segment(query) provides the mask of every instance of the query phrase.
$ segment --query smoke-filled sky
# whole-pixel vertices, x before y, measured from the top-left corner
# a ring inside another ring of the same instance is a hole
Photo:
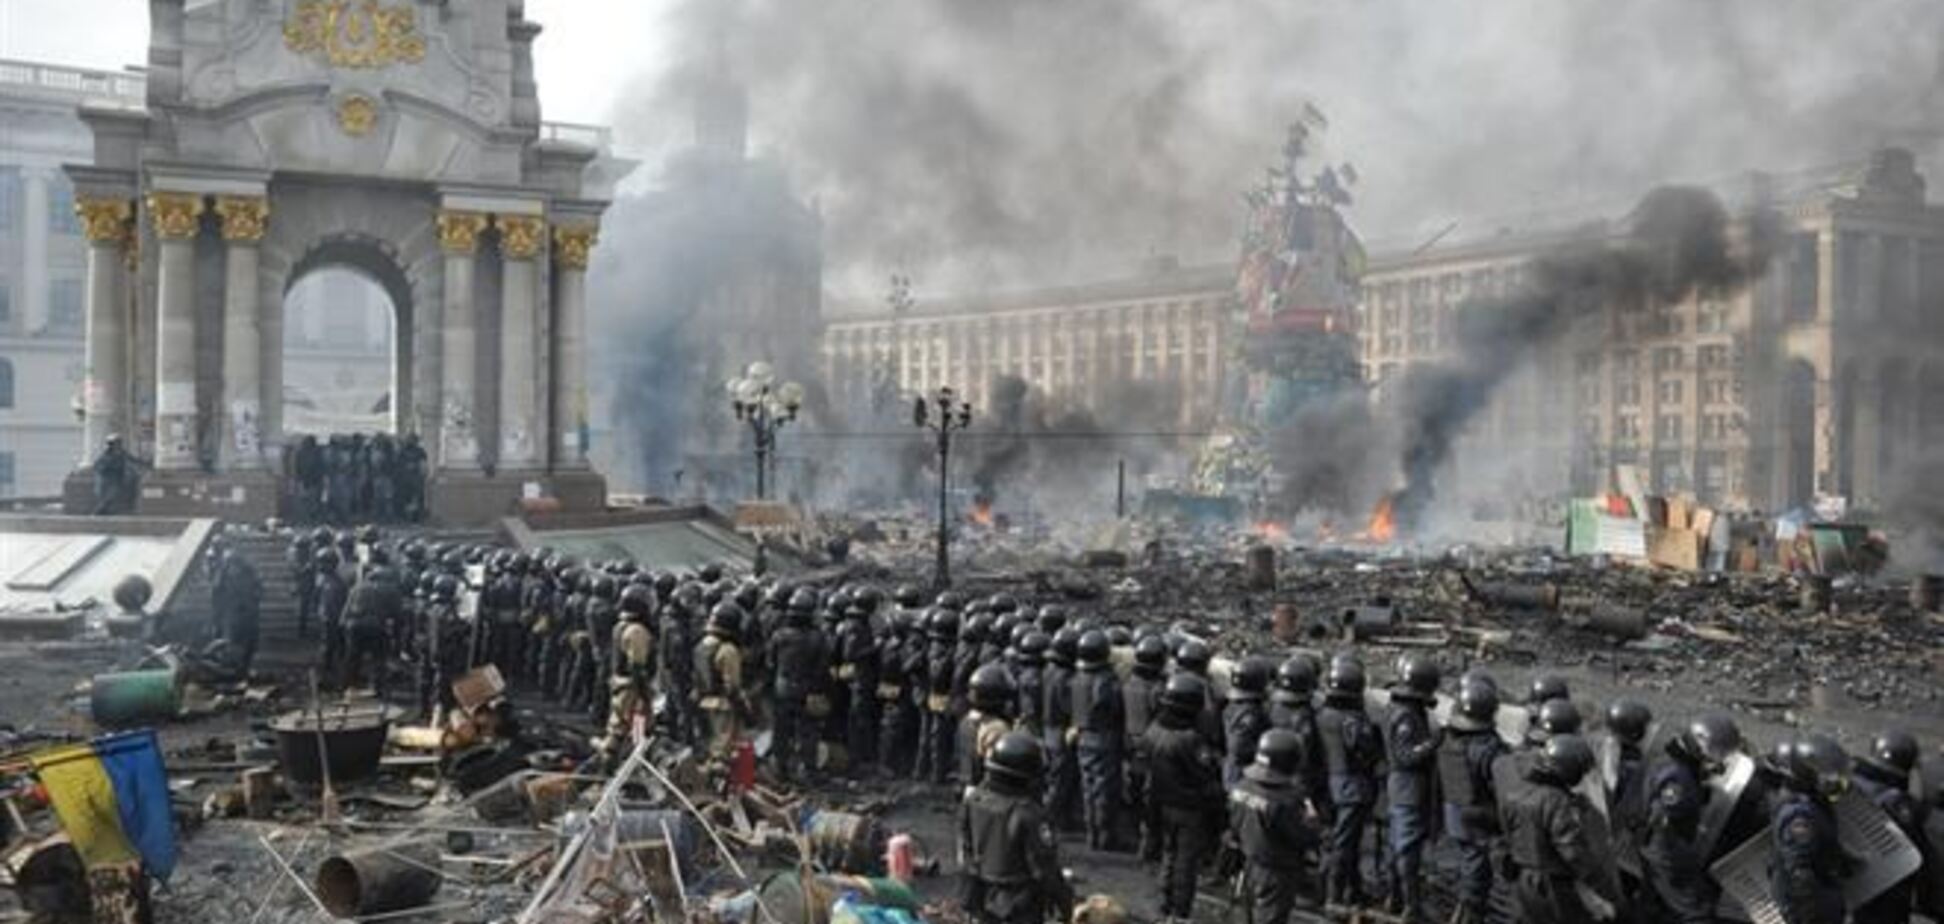
[[[1128,268],[1150,252],[1225,259],[1231,254],[1238,192],[1258,179],[1305,100],[1331,118],[1321,156],[1354,163],[1363,177],[1352,219],[1365,234],[1434,230],[1451,220],[1555,208],[1576,200],[1619,209],[1659,180],[1711,180],[1750,167],[1785,170],[1859,158],[1880,141],[1908,144],[1936,166],[1944,127],[1944,9],[1934,0],[1740,0],[1583,3],[1552,0],[1396,0],[1380,4],[1259,0],[981,0],[670,0],[667,43],[705,58],[720,34],[751,91],[757,149],[781,161],[825,210],[833,280],[881,280],[884,263],[912,266],[924,287],[974,288]],[[638,145],[686,137],[680,61],[666,58],[633,77],[614,114],[624,139]]]

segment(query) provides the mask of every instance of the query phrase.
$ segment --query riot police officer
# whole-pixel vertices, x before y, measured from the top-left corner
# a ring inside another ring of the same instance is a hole
[[[1536,725],[1540,709],[1547,703],[1556,700],[1571,700],[1570,687],[1565,679],[1559,675],[1547,673],[1536,676],[1529,684],[1526,704],[1528,713]]]
[[[1527,749],[1538,749],[1552,737],[1569,734],[1578,735],[1583,724],[1582,717],[1576,705],[1570,699],[1554,698],[1546,701],[1533,711],[1533,720],[1529,728],[1525,743]]]
[[[1013,672],[1018,702],[1014,715],[1016,726],[1038,736],[1045,725],[1042,719],[1044,707],[1044,671],[1043,660],[1051,643],[1049,636],[1035,630],[1028,630],[1019,643],[1014,661]]]
[[[1240,781],[1244,770],[1254,763],[1255,749],[1262,735],[1270,726],[1265,700],[1274,669],[1268,660],[1253,656],[1244,659],[1233,674],[1226,704],[1223,711],[1223,727],[1226,750],[1224,758],[1224,784],[1231,787]]]
[[[1777,806],[1772,825],[1774,856],[1769,867],[1771,892],[1786,924],[1842,924],[1846,917],[1846,906],[1841,883],[1854,871],[1855,860],[1838,841],[1836,813],[1831,802],[1849,788],[1850,760],[1838,743],[1828,736],[1817,734],[1797,739],[1791,747],[1785,781],[1787,793]]]
[[[653,681],[655,665],[652,632],[648,624],[655,604],[652,588],[631,583],[621,594],[619,603],[620,619],[612,646],[614,654],[610,680],[610,703],[607,715],[607,737],[604,743],[610,761],[619,760],[624,750],[623,743],[631,738],[636,716],[641,714],[643,729],[653,729]]]
[[[343,631],[343,613],[350,589],[341,573],[341,559],[336,547],[328,545],[315,552],[315,574],[317,606],[319,621],[324,635],[323,670],[328,675],[334,675],[340,666]]]
[[[1455,707],[1437,751],[1438,774],[1445,801],[1445,827],[1457,847],[1459,859],[1456,924],[1484,924],[1488,910],[1493,878],[1492,862],[1493,848],[1500,830],[1497,801],[1494,796],[1493,765],[1507,750],[1496,731],[1495,722],[1500,703],[1495,684],[1474,682],[1461,684]]]
[[[1118,821],[1123,804],[1123,762],[1125,753],[1126,711],[1121,684],[1111,664],[1111,646],[1104,631],[1090,630],[1082,634],[1076,645],[1078,671],[1071,682],[1071,704],[1076,737],[1073,749],[1081,778],[1084,819],[1090,849],[1121,850]]]
[[[1881,808],[1903,834],[1919,847],[1926,863],[1933,861],[1925,825],[1928,807],[1910,793],[1910,779],[1918,764],[1919,746],[1915,738],[1903,730],[1888,730],[1876,736],[1869,750],[1854,767],[1854,782],[1858,793]],[[1857,908],[1853,915],[1854,924],[1908,924],[1917,894],[1918,879],[1925,873],[1921,872],[1904,879]]]
[[[345,603],[343,619],[347,660],[346,687],[369,683],[382,699],[385,688],[389,633],[403,610],[403,596],[381,550],[372,550],[373,566],[361,576]]]
[[[1066,832],[1083,829],[1080,807],[1080,776],[1070,737],[1073,733],[1072,684],[1079,632],[1070,626],[1061,629],[1054,637],[1043,677],[1042,739],[1048,755],[1048,784],[1046,796],[1049,817],[1056,830]]]
[[[1245,861],[1244,884],[1252,911],[1251,924],[1285,924],[1298,901],[1314,892],[1310,861],[1321,839],[1306,805],[1307,799],[1296,776],[1302,754],[1302,743],[1294,732],[1274,727],[1260,735],[1251,764],[1244,772],[1241,781],[1230,790],[1228,823]]]
[[[437,707],[451,704],[450,680],[464,670],[465,646],[464,631],[455,606],[460,581],[452,575],[442,574],[435,578],[431,599],[423,610],[419,633],[420,649],[418,655],[418,693],[420,710],[428,723],[432,722]]]
[[[308,639],[315,614],[317,597],[316,570],[313,542],[309,534],[300,534],[291,541],[285,558],[296,590],[297,600],[297,632],[300,639]]]
[[[1175,652],[1175,666],[1177,671],[1190,673],[1203,683],[1205,702],[1196,719],[1196,726],[1208,744],[1217,754],[1226,755],[1226,749],[1223,725],[1223,705],[1208,674],[1212,659],[1212,651],[1207,644],[1197,640],[1187,640],[1178,645]]]
[[[1647,788],[1647,836],[1641,852],[1648,889],[1643,897],[1651,898],[1654,906],[1646,917],[1676,924],[1710,924],[1719,892],[1709,876],[1698,838],[1700,818],[1708,796],[1704,784],[1709,777],[1722,772],[1729,757],[1741,748],[1740,732],[1731,719],[1717,713],[1700,716],[1666,744],[1665,757],[1651,771]]]
[[[584,605],[585,639],[582,649],[582,672],[576,675],[573,694],[568,704],[571,708],[587,708],[590,719],[598,726],[605,724],[606,694],[604,678],[612,659],[610,647],[613,640],[618,616],[616,606],[619,594],[619,583],[613,575],[603,574],[595,578],[592,593]]]
[[[1600,877],[1591,858],[1608,846],[1591,843],[1580,820],[1591,808],[1574,789],[1594,764],[1593,752],[1584,740],[1575,735],[1562,735],[1549,739],[1525,771],[1528,785],[1518,790],[1515,798],[1500,808],[1515,877],[1513,895],[1518,920],[1527,924],[1581,924],[1612,917],[1614,896],[1600,894],[1597,888],[1581,890],[1578,885],[1598,886]],[[1588,909],[1584,896],[1590,896],[1605,908]]]
[[[1390,880],[1393,906],[1410,922],[1423,918],[1423,878],[1420,873],[1425,844],[1435,823],[1433,815],[1441,810],[1433,798],[1439,737],[1431,723],[1429,709],[1435,702],[1441,673],[1436,661],[1427,655],[1411,653],[1397,659],[1397,682],[1391,690],[1391,705],[1384,736],[1389,769],[1387,781],[1390,846]]]
[[[880,712],[879,750],[878,763],[885,773],[897,778],[908,777],[914,764],[921,722],[919,703],[913,697],[914,691],[925,686],[924,664],[925,642],[920,614],[902,606],[889,617],[896,642],[880,657],[880,679],[877,694]]]
[[[812,715],[827,707],[827,686],[830,682],[829,641],[815,626],[816,593],[808,588],[798,588],[788,601],[786,622],[769,641],[775,675],[772,685],[773,752],[778,775],[786,781],[807,778],[817,761],[818,726]]]
[[[1302,747],[1296,782],[1326,826],[1332,817],[1333,809],[1320,740],[1317,735],[1317,715],[1315,696],[1322,671],[1319,663],[1313,655],[1299,652],[1278,665],[1274,688],[1269,698],[1269,719],[1272,727],[1286,729],[1295,733]]]
[[[977,786],[983,781],[985,765],[998,741],[1013,730],[1008,718],[1016,695],[1011,678],[1001,664],[985,664],[975,671],[969,686],[970,709],[960,722],[956,749],[962,783],[969,789]]]
[[[960,827],[965,859],[965,892],[963,904],[980,924],[1039,924],[1050,919],[1065,920],[1075,900],[1064,878],[1057,849],[1036,794],[1043,767],[1039,741],[1017,730],[1002,736],[985,763],[985,781],[968,793],[961,810]]]
[[[1161,912],[1164,917],[1187,919],[1192,914],[1195,884],[1201,865],[1211,852],[1216,834],[1215,816],[1225,801],[1217,752],[1210,747],[1196,725],[1208,698],[1201,678],[1179,670],[1169,677],[1163,692],[1161,716],[1145,733],[1149,762],[1149,795],[1160,821],[1164,873]]]
[[[839,637],[842,651],[839,681],[847,687],[848,695],[846,750],[851,762],[850,769],[854,774],[862,775],[875,764],[878,723],[877,698],[880,674],[881,652],[871,624],[871,617],[877,606],[876,590],[864,587],[852,594]]]
[[[956,730],[951,705],[951,693],[956,670],[955,645],[959,624],[958,611],[942,607],[934,608],[928,620],[929,645],[927,649],[925,671],[925,697],[923,703],[920,751],[916,776],[938,784],[946,782],[951,769],[952,739]]]
[[[1606,710],[1609,756],[1602,762],[1612,775],[1605,782],[1613,840],[1617,858],[1621,860],[1623,893],[1630,907],[1638,903],[1643,885],[1638,876],[1625,871],[1639,868],[1639,852],[1647,821],[1644,743],[1653,718],[1650,708],[1637,700],[1617,699]]]
[[[1375,805],[1378,768],[1384,759],[1382,736],[1365,711],[1364,696],[1366,680],[1363,664],[1352,654],[1340,653],[1333,657],[1326,675],[1324,705],[1318,716],[1318,734],[1328,777],[1333,814],[1324,861],[1324,886],[1326,905],[1354,907],[1368,903],[1361,874],[1362,835]]]
[[[1139,857],[1146,862],[1158,861],[1160,857],[1159,825],[1148,796],[1149,763],[1145,743],[1145,731],[1159,714],[1160,697],[1165,681],[1167,646],[1159,636],[1149,635],[1140,639],[1134,646],[1134,662],[1122,691],[1126,723],[1126,740],[1129,745],[1127,760],[1127,801],[1134,809],[1139,828]]]
[[[676,740],[694,741],[701,723],[694,702],[695,663],[693,655],[699,640],[696,633],[702,612],[702,589],[693,580],[679,583],[672,594],[672,603],[663,605],[658,635],[665,660],[660,671],[670,709],[671,731]]]
[[[717,604],[710,613],[705,635],[694,651],[694,671],[696,703],[707,726],[709,754],[726,764],[733,756],[740,741],[743,720],[749,713],[743,690],[742,656],[739,643],[743,614],[736,604],[726,601]]]

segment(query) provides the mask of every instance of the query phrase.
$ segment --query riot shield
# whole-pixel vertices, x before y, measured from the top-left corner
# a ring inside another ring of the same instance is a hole
[[[1705,784],[1707,799],[1702,811],[1697,830],[1696,843],[1700,857],[1714,857],[1721,837],[1756,770],[1754,761],[1745,754],[1737,752],[1728,758],[1725,771],[1712,777]]]
[[[1935,920],[1944,921],[1944,812],[1933,809],[1929,814],[1924,827],[1924,843],[1918,845],[1924,861],[1921,871],[1924,878],[1918,883],[1917,894],[1918,909]]]
[[[1854,792],[1846,793],[1834,803],[1839,839],[1844,849],[1862,863],[1843,883],[1844,900],[1849,908],[1859,907],[1917,871],[1922,861],[1918,850],[1879,807]],[[1726,893],[1738,902],[1753,924],[1784,924],[1769,889],[1768,871],[1773,849],[1772,829],[1765,829],[1762,834],[1751,838],[1710,867],[1710,872]]]
[[[1588,774],[1575,789],[1576,793],[1592,802],[1586,795],[1588,788],[1601,795],[1601,801],[1593,805],[1594,811],[1582,811],[1580,820],[1586,848],[1586,861],[1589,867],[1582,881],[1583,886],[1589,887],[1609,903],[1618,905],[1624,901],[1619,879],[1616,846],[1605,809],[1604,792],[1599,780],[1592,774]]]
[[[1605,791],[1611,796],[1618,787],[1621,753],[1619,741],[1609,732],[1600,736],[1595,743],[1596,765]]]

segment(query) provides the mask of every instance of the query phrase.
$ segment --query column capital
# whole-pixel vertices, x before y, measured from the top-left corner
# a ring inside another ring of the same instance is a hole
[[[555,225],[553,233],[555,259],[564,268],[582,270],[588,269],[591,250],[598,241],[598,227],[590,223]]]
[[[438,213],[437,222],[440,244],[445,253],[458,256],[471,255],[476,252],[479,233],[485,229],[488,219],[487,214],[465,211],[443,210]]]
[[[87,239],[94,243],[121,243],[128,233],[128,225],[133,212],[132,202],[125,198],[77,197],[74,204],[75,213],[79,217],[83,232]]]
[[[215,211],[222,220],[222,235],[225,240],[232,243],[254,243],[260,241],[266,232],[270,209],[266,197],[244,196],[220,196],[216,198]]]
[[[528,260],[537,257],[545,242],[546,222],[539,216],[502,214],[494,215],[494,222],[501,232],[501,251],[504,258],[515,260]]]
[[[187,240],[193,238],[198,230],[198,219],[204,211],[203,197],[199,194],[156,191],[147,196],[147,207],[157,236],[165,240]]]

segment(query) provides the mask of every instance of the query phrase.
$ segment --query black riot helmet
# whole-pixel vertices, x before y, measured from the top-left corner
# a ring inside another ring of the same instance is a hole
[[[1028,631],[1015,647],[1022,666],[1039,666],[1043,661],[1047,652],[1051,646],[1051,639],[1044,633],[1036,631]]]
[[[691,582],[686,582],[678,585],[673,598],[678,607],[684,611],[686,615],[698,615],[703,607],[704,597],[701,585]]]
[[[1850,758],[1838,742],[1825,734],[1812,734],[1795,740],[1792,746],[1786,783],[1793,789],[1831,799],[1841,796],[1849,786]]]
[[[1064,666],[1071,666],[1075,661],[1080,633],[1073,627],[1063,628],[1053,636],[1050,657],[1054,663]]]
[[[719,582],[725,573],[721,564],[712,562],[703,566],[698,572],[698,576],[703,582],[711,584]]]
[[[706,631],[713,635],[731,640],[739,638],[744,620],[744,612],[736,603],[725,601],[715,605],[710,613]]]
[[[1533,679],[1529,686],[1527,701],[1529,707],[1535,710],[1546,702],[1555,699],[1570,699],[1570,690],[1564,678],[1554,674],[1543,674]]]
[[[1870,750],[1863,758],[1863,762],[1890,774],[1896,780],[1907,781],[1909,776],[1915,769],[1920,756],[1920,748],[1916,738],[1907,731],[1900,729],[1891,729],[1878,734],[1873,741]]]
[[[428,597],[432,595],[435,587],[437,576],[434,572],[426,571],[420,574],[415,591],[417,596]]]
[[[747,612],[755,611],[762,604],[763,594],[761,585],[752,580],[739,585],[732,599]]]
[[[867,585],[856,590],[852,595],[851,605],[860,610],[867,616],[875,614],[882,605],[883,595],[879,589],[873,586]]]
[[[1060,629],[1065,627],[1067,620],[1065,609],[1056,604],[1046,604],[1039,609],[1037,617],[1037,624],[1040,630],[1051,635],[1056,635]]]
[[[1030,789],[1038,780],[1044,769],[1044,759],[1040,740],[1025,732],[1011,730],[994,745],[985,762],[987,774],[1001,784],[1009,784],[1022,789]]]
[[[935,601],[935,607],[956,611],[964,610],[966,602],[965,595],[957,591],[948,590],[939,594]]]
[[[958,639],[961,644],[975,646],[982,644],[989,632],[989,617],[983,613],[973,613],[962,620]]]
[[[1174,672],[1167,680],[1160,699],[1167,711],[1176,717],[1187,718],[1197,715],[1206,703],[1205,682],[1192,673]]]
[[[1166,644],[1160,637],[1151,635],[1141,639],[1134,647],[1134,673],[1151,679],[1159,677],[1165,669],[1168,652]]]
[[[673,572],[661,572],[655,576],[654,585],[657,596],[664,599],[670,598],[681,583]]]
[[[1178,646],[1175,652],[1175,661],[1178,668],[1189,673],[1205,676],[1212,660],[1212,652],[1207,644],[1197,640],[1189,640]]]
[[[1120,647],[1132,644],[1133,640],[1133,635],[1125,626],[1115,625],[1109,627],[1106,632],[1110,645]]]
[[[1288,658],[1277,667],[1275,684],[1279,689],[1301,696],[1310,696],[1316,691],[1321,671],[1317,660],[1314,656],[1304,653],[1299,653]]]
[[[916,608],[924,605],[924,595],[922,591],[917,585],[908,583],[898,586],[894,592],[894,599],[900,606],[908,608]]]
[[[1017,599],[1011,595],[1003,592],[994,594],[987,602],[988,609],[997,614],[1012,614],[1020,608]]]
[[[1296,773],[1304,756],[1301,738],[1293,731],[1282,728],[1272,728],[1262,734],[1258,741],[1255,758],[1255,766],[1281,779],[1287,779]]]
[[[1549,739],[1535,761],[1534,772],[1550,778],[1562,786],[1569,788],[1576,786],[1593,767],[1595,763],[1594,753],[1585,740],[1578,735],[1564,734]]]
[[[459,586],[458,580],[450,575],[440,575],[433,586],[433,598],[440,602],[450,602],[454,600],[457,594]]]
[[[619,600],[619,610],[623,616],[637,616],[645,619],[655,607],[654,593],[648,586],[631,583],[621,594]]]
[[[1669,751],[1711,773],[1720,771],[1730,756],[1742,748],[1742,735],[1731,718],[1721,713],[1708,713],[1697,718],[1668,744]]]
[[[1274,668],[1269,660],[1251,655],[1237,665],[1231,677],[1230,700],[1258,700],[1266,693],[1274,672]]]
[[[1413,652],[1401,655],[1396,662],[1397,686],[1393,691],[1393,697],[1428,702],[1434,701],[1441,678],[1441,670],[1435,659],[1426,654]]]
[[[335,570],[341,563],[340,555],[335,547],[327,546],[315,552],[314,558],[318,568]]]
[[[928,633],[931,640],[950,642],[957,637],[959,625],[959,615],[956,610],[942,607],[934,607],[928,619]]]
[[[998,715],[1011,704],[1016,695],[1016,689],[1010,674],[1000,664],[988,663],[974,671],[969,683],[969,697],[974,708],[987,715]]]
[[[1546,701],[1540,706],[1529,730],[1529,736],[1536,742],[1542,742],[1564,735],[1578,735],[1583,723],[1578,708],[1568,699],[1552,699]]]
[[[1606,711],[1606,726],[1619,740],[1637,745],[1644,740],[1652,720],[1652,714],[1649,707],[1637,700],[1619,699],[1610,704]]]
[[[1449,722],[1452,727],[1462,730],[1479,730],[1494,727],[1500,704],[1500,698],[1496,685],[1475,683],[1466,685],[1461,685],[1454,710]]]
[[[819,601],[817,592],[813,589],[808,587],[801,587],[791,594],[788,601],[788,608],[791,613],[796,614],[813,615],[818,608]]]
[[[1106,634],[1099,630],[1090,630],[1081,634],[1076,644],[1076,656],[1081,668],[1097,668],[1107,666],[1111,652],[1111,645]]]
[[[1356,656],[1347,652],[1335,654],[1331,659],[1325,681],[1326,693],[1335,696],[1362,696],[1366,686],[1366,678],[1363,664]]]
[[[593,596],[599,599],[611,602],[616,599],[618,589],[616,580],[611,575],[601,574],[593,580],[591,592]]]

